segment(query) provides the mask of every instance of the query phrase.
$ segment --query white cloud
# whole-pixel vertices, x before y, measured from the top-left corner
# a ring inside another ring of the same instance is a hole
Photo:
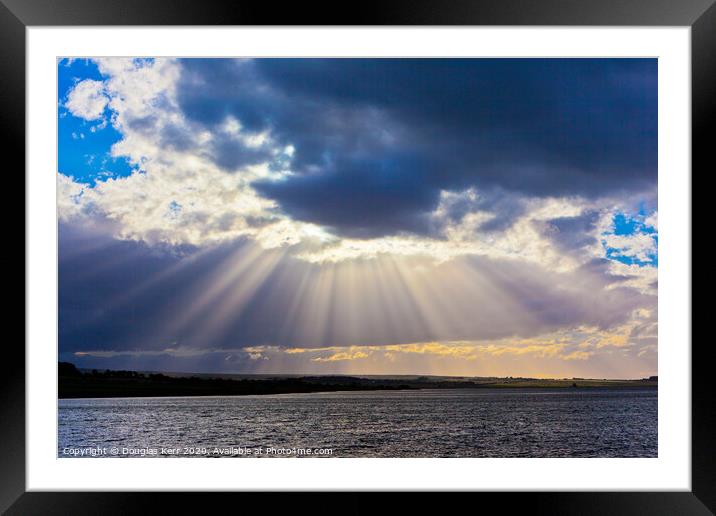
[[[657,250],[656,242],[651,234],[643,233],[635,233],[628,235],[622,235],[608,234],[603,237],[605,245],[609,248],[613,249],[616,255],[635,259],[644,262],[649,262]]]
[[[57,192],[58,214],[60,220],[66,221],[78,218],[83,214],[83,209],[89,206],[82,197],[87,189],[87,186],[76,182],[71,178],[58,172],[57,179]]]
[[[614,286],[625,286],[634,288],[644,293],[656,294],[656,283],[658,280],[658,268],[651,266],[641,266],[634,264],[630,265],[616,261],[611,261],[609,271],[613,276],[623,276],[626,280]]]
[[[653,227],[656,230],[658,230],[658,213],[659,212],[655,211],[645,219],[644,224],[649,227]]]
[[[69,93],[64,106],[75,116],[87,120],[98,120],[102,117],[109,100],[105,92],[104,83],[101,81],[87,79],[78,82]]]

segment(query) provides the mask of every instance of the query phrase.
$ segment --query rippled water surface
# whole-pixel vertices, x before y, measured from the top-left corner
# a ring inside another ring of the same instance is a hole
[[[310,453],[342,457],[657,457],[657,389],[596,390],[479,389],[471,390],[369,391],[256,396],[90,399],[60,400],[58,456],[97,455],[135,456],[145,454],[161,456],[295,456]]]

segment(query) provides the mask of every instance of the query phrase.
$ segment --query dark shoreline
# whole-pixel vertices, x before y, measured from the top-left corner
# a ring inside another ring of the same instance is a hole
[[[513,378],[486,378],[410,377],[310,376],[265,378],[261,379],[234,379],[191,376],[169,376],[165,374],[130,371],[101,371],[82,372],[69,363],[60,363],[58,373],[58,399],[94,398],[153,397],[258,395],[353,391],[443,389],[526,388],[532,389],[657,388],[657,380],[646,379],[642,380],[553,379]]]

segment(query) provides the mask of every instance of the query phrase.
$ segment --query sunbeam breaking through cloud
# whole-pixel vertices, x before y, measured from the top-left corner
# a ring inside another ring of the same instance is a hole
[[[657,373],[658,218],[656,190],[656,61],[648,59],[148,59],[102,58],[59,61],[59,168],[58,172],[60,357],[85,367],[218,372],[573,376],[637,378]]]

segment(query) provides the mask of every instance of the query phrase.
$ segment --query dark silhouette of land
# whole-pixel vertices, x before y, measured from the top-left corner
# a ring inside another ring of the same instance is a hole
[[[501,388],[640,388],[658,386],[656,377],[639,380],[552,379],[516,378],[488,378],[421,376],[298,376],[198,375],[182,375],[178,373],[148,373],[133,371],[82,371],[73,364],[61,361],[58,365],[58,398],[87,398],[251,395],[370,390]]]

